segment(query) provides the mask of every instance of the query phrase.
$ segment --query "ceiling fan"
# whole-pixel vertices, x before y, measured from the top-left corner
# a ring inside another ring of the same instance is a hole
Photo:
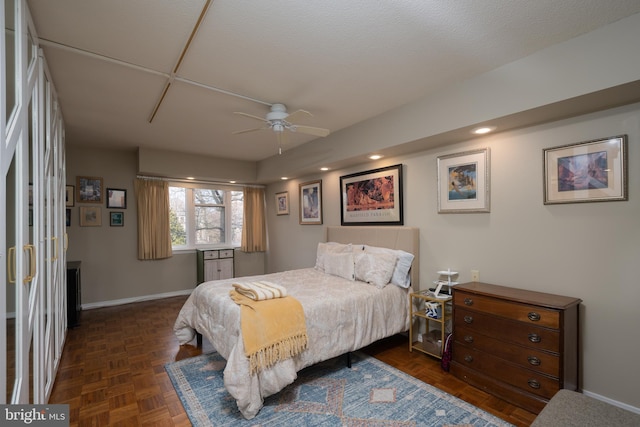
[[[239,134],[263,130],[271,130],[276,132],[279,146],[279,155],[282,151],[282,146],[286,141],[285,131],[296,132],[321,137],[326,137],[331,132],[327,129],[296,124],[294,122],[296,118],[303,115],[312,116],[309,112],[301,109],[289,114],[286,109],[286,105],[279,103],[271,104],[270,111],[264,118],[241,112],[234,112],[237,114],[264,122],[264,126],[260,127],[233,132],[233,134]]]

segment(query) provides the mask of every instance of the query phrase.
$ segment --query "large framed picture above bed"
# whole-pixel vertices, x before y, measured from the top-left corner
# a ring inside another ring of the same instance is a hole
[[[390,166],[352,174],[340,177],[341,195],[341,225],[403,225],[402,164]]]

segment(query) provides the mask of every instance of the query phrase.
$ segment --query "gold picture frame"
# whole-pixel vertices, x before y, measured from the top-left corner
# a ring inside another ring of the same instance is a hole
[[[289,195],[287,191],[283,192],[275,193],[276,211],[277,215],[289,215]]]
[[[300,202],[299,217],[299,223],[302,225],[317,225],[323,223],[322,214],[322,180],[316,180],[299,184],[299,198]]]
[[[79,219],[81,227],[98,227],[102,225],[101,207],[91,206],[82,206],[79,208],[80,212]]]
[[[77,176],[77,203],[103,203],[103,178],[99,177]]]

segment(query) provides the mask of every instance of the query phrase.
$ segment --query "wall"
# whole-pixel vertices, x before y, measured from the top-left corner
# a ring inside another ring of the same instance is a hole
[[[79,207],[93,205],[76,203],[71,209],[71,225],[68,229],[69,243],[67,257],[69,261],[82,260],[82,308],[135,301],[140,298],[144,299],[149,296],[180,293],[192,288],[196,281],[195,254],[178,254],[167,260],[153,261],[138,261],[137,256],[137,211],[134,193],[134,181],[137,170],[137,156],[135,152],[103,149],[85,149],[67,145],[67,184],[76,185],[76,176],[102,176],[105,188],[127,189],[127,208],[123,210],[119,209],[106,209],[106,203],[101,204],[102,218],[102,227],[79,227]],[[124,227],[110,227],[108,213],[112,211],[124,211]]]
[[[174,253],[173,257],[164,260],[144,261],[137,260],[137,210],[134,189],[134,182],[138,169],[138,155],[132,151],[86,148],[67,145],[67,185],[76,185],[76,176],[102,177],[105,188],[127,189],[127,209],[106,209],[106,202],[101,205],[102,227],[79,227],[79,207],[96,205],[76,203],[71,209],[71,225],[68,229],[69,243],[67,257],[69,261],[82,260],[82,303],[83,309],[126,303],[141,300],[190,293],[197,281],[196,258],[195,251]],[[245,253],[236,249],[235,254],[235,275],[249,275],[262,274],[265,268],[264,253]],[[113,227],[109,226],[109,213],[113,211],[124,211],[124,227]]]
[[[480,270],[480,281],[577,297],[583,300],[581,309],[583,387],[586,393],[614,401],[640,412],[640,394],[636,393],[640,375],[636,367],[636,356],[640,350],[637,329],[640,319],[637,303],[640,299],[637,266],[640,256],[640,103],[624,107],[548,124],[495,135],[403,157],[393,158],[270,185],[267,194],[270,245],[267,260],[267,268],[269,272],[312,266],[315,261],[315,247],[324,237],[324,226],[298,224],[299,204],[298,183],[322,178],[324,225],[340,225],[339,176],[398,163],[404,164],[404,224],[421,228],[420,287],[424,288],[437,278],[436,271],[448,268],[459,271],[461,282],[470,281],[470,269]],[[629,201],[552,205],[543,205],[543,149],[621,134],[629,135]],[[491,151],[491,214],[437,214],[436,157],[488,146]],[[287,190],[290,195],[290,216],[275,216],[274,193]]]

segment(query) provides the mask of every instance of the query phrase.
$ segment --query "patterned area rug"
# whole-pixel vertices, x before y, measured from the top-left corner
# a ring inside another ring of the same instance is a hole
[[[212,353],[167,364],[166,369],[193,426],[382,426],[386,427],[405,426],[509,426],[511,425],[461,400],[362,353],[357,352],[352,355],[352,369],[346,368],[346,357],[337,358],[307,368],[299,373],[296,381],[280,392],[265,399],[264,406],[253,420],[245,420],[239,412],[234,399],[227,393],[223,383],[223,370],[226,362],[219,354]]]

